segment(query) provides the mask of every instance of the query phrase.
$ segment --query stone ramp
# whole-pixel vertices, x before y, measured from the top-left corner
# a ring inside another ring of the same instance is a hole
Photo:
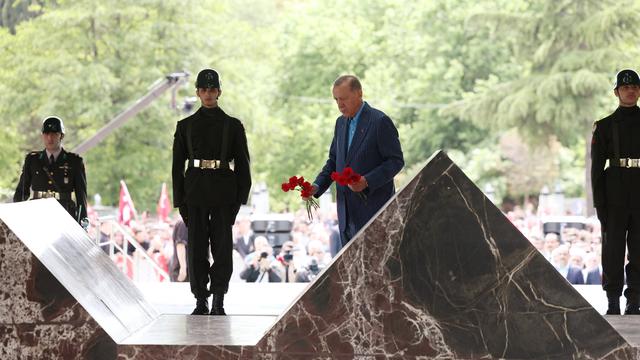
[[[3,204],[0,208],[0,218],[6,225],[54,276],[115,342],[121,341],[151,322],[159,315],[147,301],[133,283],[120,272],[111,259],[90,239],[88,235],[54,199],[44,199],[10,204]]]
[[[0,291],[0,333],[4,337],[0,345],[0,359],[41,358],[56,359],[116,359],[118,351],[126,353],[126,346],[134,344],[146,347],[135,356],[144,358],[147,349],[168,346],[172,349],[206,346],[208,354],[223,345],[233,349],[256,344],[274,323],[278,314],[273,314],[274,298],[268,309],[257,309],[256,314],[233,315],[225,317],[193,316],[186,314],[159,314],[136,286],[117,269],[112,260],[90,239],[86,233],[55,200],[48,199],[0,205],[0,268],[3,272]],[[266,288],[266,291],[279,290]]]

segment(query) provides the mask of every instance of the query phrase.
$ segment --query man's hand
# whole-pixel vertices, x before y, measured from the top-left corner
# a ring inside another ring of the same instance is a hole
[[[267,258],[263,258],[259,263],[260,271],[265,272],[269,271],[271,263],[271,261]]]
[[[182,282],[185,281],[187,274],[186,269],[182,267],[181,267],[179,271],[179,273],[177,279],[178,282]]]
[[[318,189],[316,185],[312,185],[312,190],[311,194],[312,196],[315,195]],[[303,201],[307,201],[310,200],[310,197],[302,197]]]
[[[367,188],[368,186],[368,184],[364,176],[362,176],[359,181],[353,184],[348,185],[348,186],[352,191],[356,192],[360,192]]]

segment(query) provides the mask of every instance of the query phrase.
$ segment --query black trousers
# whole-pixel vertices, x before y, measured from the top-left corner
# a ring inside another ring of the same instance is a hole
[[[226,293],[233,269],[232,254],[233,247],[232,236],[232,228],[237,211],[233,205],[213,207],[209,208],[188,205],[188,220],[187,267],[192,292],[196,298],[206,298],[212,293]],[[214,264],[209,264],[209,252],[210,248]],[[211,281],[210,290],[206,287]]]
[[[609,296],[620,296],[625,282],[625,271],[626,275],[627,290],[625,292],[626,297],[637,302],[640,288],[640,209],[633,209],[622,207],[607,207],[606,224],[602,232],[602,256],[603,278],[603,288]],[[628,247],[628,263],[625,268],[624,262],[625,251]]]

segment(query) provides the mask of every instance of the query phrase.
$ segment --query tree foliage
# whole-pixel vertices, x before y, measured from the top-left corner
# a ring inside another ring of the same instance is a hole
[[[16,182],[25,151],[42,148],[39,131],[41,118],[52,113],[62,117],[68,130],[64,147],[73,148],[146,93],[150,85],[170,72],[185,70],[193,74],[208,66],[220,71],[223,93],[219,102],[226,112],[241,119],[248,133],[254,183],[266,182],[275,210],[300,207],[298,199],[280,191],[278,185],[291,175],[302,175],[312,180],[325,162],[338,112],[331,95],[331,84],[338,75],[350,73],[361,77],[366,101],[389,114],[398,127],[407,165],[405,173],[397,178],[404,182],[436,149],[448,149],[480,185],[491,184],[503,195],[519,196],[539,191],[539,180],[526,181],[527,169],[505,150],[503,141],[514,128],[526,143],[516,151],[559,157],[562,168],[547,173],[550,182],[560,181],[576,192],[576,179],[567,176],[585,165],[583,161],[591,122],[613,108],[609,84],[617,68],[635,66],[639,46],[635,43],[638,3],[631,1],[432,0],[428,1],[370,0],[213,1],[116,0],[108,3],[91,0],[62,1],[0,1],[13,4],[13,23],[0,22],[0,107],[4,129],[0,136],[1,195],[8,196]],[[169,107],[170,95],[166,94],[85,155],[90,195],[100,193],[105,204],[117,203],[119,180],[124,178],[139,209],[153,209],[163,182],[170,183],[171,145],[176,121],[188,114]],[[193,79],[177,93],[178,103],[194,96]],[[535,148],[558,144],[545,152]]]

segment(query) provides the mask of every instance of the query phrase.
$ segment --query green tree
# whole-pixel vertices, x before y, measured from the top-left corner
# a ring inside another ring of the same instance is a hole
[[[513,43],[513,63],[520,64],[521,72],[512,76],[496,76],[477,81],[474,92],[468,93],[464,99],[449,106],[443,113],[454,114],[493,131],[516,127],[528,142],[535,145],[545,145],[553,135],[565,146],[571,146],[581,140],[586,145],[584,152],[586,156],[585,167],[589,168],[589,140],[593,121],[611,110],[613,101],[609,101],[608,111],[603,108],[603,98],[610,94],[611,80],[617,69],[632,64],[637,48],[629,49],[639,34],[636,25],[640,19],[640,4],[634,1],[528,1],[517,11],[504,11],[493,13],[477,13],[472,20],[476,27],[492,29],[500,41]],[[589,171],[585,171],[588,204],[591,205]]]
[[[0,0],[0,26],[8,29],[11,34],[16,34],[16,26],[21,22],[36,17],[43,13],[45,7],[56,4],[56,1],[52,0]]]
[[[105,3],[83,0],[64,3],[30,22],[21,23],[15,35],[7,33],[0,35],[0,45],[3,55],[0,59],[0,84],[10,90],[0,100],[0,111],[16,133],[2,134],[10,137],[22,152],[40,148],[39,130],[42,117],[52,113],[62,115],[67,128],[65,148],[70,149],[92,134],[134,101],[145,93],[149,85],[173,71],[185,69],[193,73],[205,67],[215,66],[223,75],[224,102],[232,114],[244,119],[246,127],[251,128],[251,115],[262,112],[254,100],[245,107],[242,91],[253,79],[245,77],[246,69],[263,59],[246,56],[261,45],[229,41],[237,36],[236,31],[259,40],[262,24],[250,23],[251,18],[235,17],[234,2],[192,1],[186,4],[149,0],[141,2],[119,1]],[[117,203],[120,178],[126,181],[139,209],[153,209],[162,182],[170,182],[172,136],[176,121],[186,115],[177,113],[168,107],[169,97],[168,93],[85,155],[90,195],[100,192],[105,204]],[[19,155],[10,160],[9,170],[2,177],[2,184],[15,184],[22,159]],[[179,101],[184,96],[193,96],[195,91],[191,82],[179,95]],[[209,12],[202,12],[196,4],[207,8]]]

